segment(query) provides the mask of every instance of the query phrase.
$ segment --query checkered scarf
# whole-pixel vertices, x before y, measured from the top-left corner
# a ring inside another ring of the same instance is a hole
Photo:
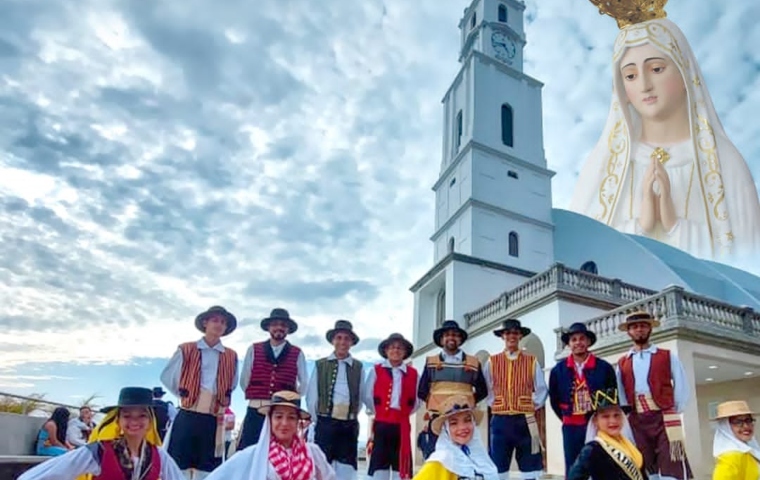
[[[292,452],[288,453],[284,447],[273,438],[269,442],[269,461],[279,476],[281,480],[311,480],[314,469],[313,461],[308,453],[306,443],[296,435],[293,439],[292,446]]]

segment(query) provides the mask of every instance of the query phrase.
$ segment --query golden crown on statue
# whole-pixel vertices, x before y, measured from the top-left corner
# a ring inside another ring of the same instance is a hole
[[[668,0],[590,0],[590,2],[599,8],[599,13],[608,15],[616,19],[619,28],[623,28],[630,25],[659,18],[665,18],[667,15],[664,8]]]

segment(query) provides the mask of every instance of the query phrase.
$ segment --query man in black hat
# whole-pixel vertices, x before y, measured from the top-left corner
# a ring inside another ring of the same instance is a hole
[[[351,322],[344,320],[337,320],[333,329],[328,330],[325,339],[334,346],[334,352],[327,357],[318,360],[310,378],[307,393],[307,404],[312,420],[312,429],[315,443],[320,447],[336,472],[336,477],[342,480],[354,480],[357,475],[358,437],[359,433],[358,415],[365,398],[362,363],[350,356],[350,349],[360,341],[353,329]]]
[[[520,349],[520,341],[531,333],[530,329],[522,326],[518,319],[508,319],[503,322],[502,327],[493,331],[494,335],[505,340],[505,350],[489,357],[483,372],[488,386],[488,402],[491,409],[489,453],[497,468],[500,475],[509,471],[514,452],[522,479],[538,479],[542,474],[544,465],[541,449],[541,436],[537,418],[537,411],[543,408],[548,394],[543,369],[535,356]]]
[[[434,343],[442,349],[438,354],[427,357],[418,388],[418,398],[425,402],[431,423],[439,412],[440,406],[450,395],[463,394],[471,398],[473,405],[486,398],[488,394],[488,389],[480,362],[475,356],[469,355],[462,351],[461,347],[468,337],[468,333],[453,320],[446,320],[441,327],[435,330],[433,336]],[[432,440],[433,444],[438,437],[433,435]]]
[[[412,457],[411,428],[410,416],[415,412],[421,403],[417,397],[418,371],[410,364],[403,364],[413,353],[413,345],[399,333],[393,333],[379,344],[378,352],[384,360],[376,365],[369,371],[365,384],[365,404],[370,421],[370,432],[367,447],[370,458],[368,474],[373,480],[390,480],[393,474],[398,477],[410,480],[412,473]]]
[[[287,336],[297,331],[298,325],[290,316],[288,311],[282,308],[274,308],[268,317],[261,320],[261,329],[269,333],[270,338],[262,342],[253,343],[248,349],[241,369],[240,384],[248,401],[248,406],[240,434],[238,438],[237,450],[241,450],[258,442],[265,416],[258,412],[260,408],[269,404],[274,393],[280,391],[294,391],[303,396],[308,382],[308,376],[305,357],[303,351],[286,340]]]
[[[204,334],[199,341],[181,343],[161,374],[161,381],[168,391],[180,398],[180,409],[173,423],[167,446],[167,450],[188,479],[202,480],[215,468],[221,464],[224,450],[224,414],[226,407],[230,405],[232,391],[238,380],[238,355],[232,348],[222,346],[221,338],[233,332],[237,325],[236,317],[221,306],[215,306],[195,317],[195,327]]]
[[[570,355],[565,359],[558,361],[551,371],[549,382],[550,407],[562,422],[562,429],[565,465],[565,472],[569,472],[584,445],[589,415],[592,405],[591,396],[593,392],[617,388],[614,366],[590,352],[589,348],[595,344],[597,339],[596,334],[588,329],[584,323],[574,323],[560,335],[563,345],[569,347]]]
[[[162,442],[164,441],[170,417],[169,410],[169,404],[161,399],[166,393],[161,386],[157,387],[154,387],[152,391],[154,410],[156,417],[157,429]]]

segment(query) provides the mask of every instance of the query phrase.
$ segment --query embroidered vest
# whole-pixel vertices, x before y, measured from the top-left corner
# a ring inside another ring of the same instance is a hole
[[[656,352],[652,355],[648,378],[648,384],[654,401],[661,410],[668,410],[674,408],[675,404],[674,397],[674,392],[670,362],[670,351],[658,348]],[[635,405],[635,381],[633,369],[633,355],[625,355],[619,361],[621,375],[626,397],[628,401],[629,405]]]
[[[188,342],[180,345],[183,358],[182,369],[179,384],[180,401],[183,408],[192,408],[198,400],[200,394],[201,366],[201,351],[198,347],[196,342]],[[230,405],[233,382],[237,366],[237,353],[226,346],[224,352],[220,353],[216,382],[216,394],[212,408],[212,412],[223,412],[224,408]]]
[[[443,361],[442,354],[426,357],[426,365],[430,386],[430,390],[426,402],[426,406],[429,411],[437,412],[444,401],[451,395],[460,394],[469,396],[471,402],[475,404],[474,388],[477,380],[480,363],[477,357],[465,354],[463,363],[447,363]]]
[[[328,416],[332,415],[333,405],[334,388],[336,383],[339,363],[337,359],[322,358],[316,361],[316,371],[318,383],[317,387],[319,396],[318,405],[318,415]],[[345,364],[350,398],[349,412],[355,416],[358,414],[358,410],[360,406],[359,389],[363,378],[362,363],[354,359],[351,365]]]
[[[535,366],[536,358],[532,355],[522,352],[513,360],[508,359],[506,351],[490,357],[491,375],[493,385],[494,401],[492,407],[492,414],[503,415],[534,413],[535,409],[532,396],[534,389]]]
[[[418,372],[413,368],[411,364],[407,364],[406,369],[406,374],[402,372],[401,381],[401,390],[399,398],[399,405],[400,409],[391,408],[391,399],[393,387],[393,376],[387,367],[384,367],[380,364],[375,364],[375,370],[376,378],[374,386],[373,397],[375,408],[375,417],[376,421],[391,423],[399,423],[410,416],[416,403],[416,391]]]
[[[296,385],[298,370],[298,359],[301,349],[286,342],[279,356],[275,359],[273,350],[269,341],[253,343],[253,362],[251,366],[250,379],[245,391],[245,399],[270,399],[274,393],[282,390],[297,391]]]
[[[100,458],[100,464],[101,472],[98,476],[93,476],[93,480],[132,480],[126,478],[121,468],[119,460],[110,441],[99,442],[102,449],[102,454]],[[161,458],[157,448],[151,445],[151,463],[143,480],[158,480],[161,472]]]

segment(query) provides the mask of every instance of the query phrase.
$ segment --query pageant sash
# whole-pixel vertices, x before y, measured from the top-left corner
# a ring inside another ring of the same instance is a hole
[[[643,476],[639,468],[635,464],[633,460],[620,450],[610,445],[599,437],[595,437],[595,440],[614,461],[631,480],[643,480]]]

